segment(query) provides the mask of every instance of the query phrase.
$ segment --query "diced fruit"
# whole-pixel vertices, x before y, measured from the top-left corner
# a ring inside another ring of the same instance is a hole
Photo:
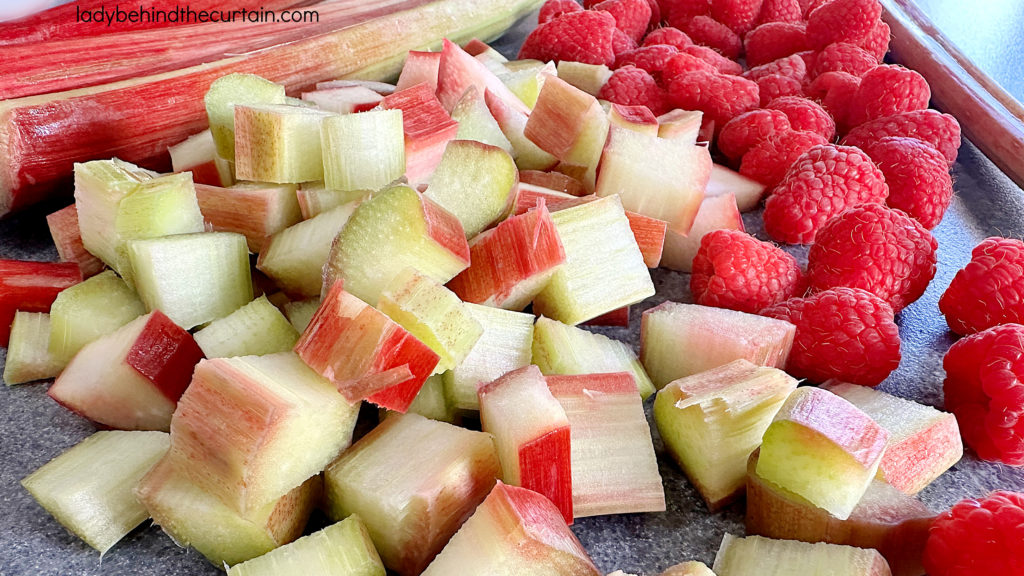
[[[383,98],[380,94],[364,86],[346,86],[345,87],[318,89],[311,92],[305,92],[301,93],[301,99],[313,103],[321,110],[341,114],[357,113],[372,109],[379,105]]]
[[[493,434],[502,470],[502,480],[506,483],[532,490],[548,498],[558,507],[567,523],[571,524],[574,516],[573,507],[574,492],[572,478],[569,422],[561,405],[553,396],[543,375],[536,366],[530,365],[511,372],[478,388],[482,431]]]
[[[798,384],[797,380],[776,368],[755,365],[743,358],[719,367],[671,382],[659,392],[654,407],[654,418],[667,449],[702,495],[710,510],[715,511],[742,495],[746,481],[748,456],[760,445],[762,436],[785,401]]]
[[[654,294],[654,287],[618,197],[616,195],[555,212],[551,216],[566,253],[566,261],[534,300],[534,311],[569,324],[577,324],[618,308],[638,302]],[[614,277],[609,277],[608,270],[615,270]]]
[[[438,70],[440,65],[441,53],[411,50],[408,53],[396,86],[396,90],[403,90],[421,83],[427,83],[435,93],[437,88]]]
[[[376,304],[381,293],[394,277],[410,266],[438,282],[445,283],[469,265],[470,254],[462,226],[456,218],[435,203],[407,186],[397,186],[380,192],[360,204],[337,237],[324,270],[324,287],[330,287],[336,279],[344,279],[346,290],[368,303]]]
[[[135,494],[153,518],[153,523],[160,526],[179,546],[191,546],[216,566],[231,565],[257,557],[299,537],[321,492],[320,476],[314,476],[285,495],[246,515],[241,515],[218,498],[202,489],[190,480],[186,472],[168,458],[164,458],[154,466],[138,485]]]
[[[17,311],[32,312],[48,312],[58,295],[65,289],[81,282],[83,277],[78,265],[73,263],[54,263],[0,259],[0,346],[7,347],[10,334],[10,328]]]
[[[76,209],[78,213],[80,234],[86,250],[107,263],[117,262],[120,241],[116,233],[116,223],[119,203],[126,197],[135,191],[140,183],[151,180],[159,175],[153,172],[115,158],[110,160],[100,160],[76,164],[74,170]]]
[[[455,138],[462,140],[474,140],[503,149],[510,155],[515,154],[511,143],[505,135],[487,107],[483,94],[474,87],[470,87],[452,110],[451,118],[460,124]]]
[[[349,406],[327,381],[311,370],[292,352],[271,355],[203,360],[197,365],[191,383],[181,398],[171,423],[172,445],[169,455],[197,486],[213,494],[234,510],[244,515],[255,511],[283,496],[325,467],[350,443],[359,406]]]
[[[353,190],[378,189],[389,184],[402,176],[406,172],[405,141],[403,130],[403,112],[399,110],[374,110],[361,113],[333,116],[323,119],[321,128],[324,180],[328,189]]]
[[[546,172],[535,170],[520,170],[520,187],[524,184],[528,184],[557,192],[574,196],[586,196],[588,192],[582,182],[570,176],[557,172]]]
[[[427,418],[443,422],[454,423],[458,415],[446,396],[444,382],[441,374],[434,374],[426,380],[413,401],[409,406],[407,412],[420,415]],[[397,413],[384,410],[386,414],[391,415]]]
[[[832,381],[822,384],[823,388],[840,396],[859,408],[890,433],[889,441],[878,470],[878,478],[908,494],[916,494],[961,459],[963,452],[963,445],[955,416],[918,403],[863,386]]]
[[[558,159],[540,148],[525,136],[525,128],[528,122],[528,114],[514,107],[488,91],[485,95],[485,102],[506,138],[510,141],[513,149],[512,154],[518,167],[522,170],[545,170],[557,165]]]
[[[178,400],[191,381],[193,368],[204,356],[190,333],[173,323],[165,314],[156,310],[86,344],[74,357],[48,390],[48,395],[63,406],[97,423],[114,428],[134,430],[168,430]]]
[[[374,92],[382,96],[390,95],[397,91],[395,84],[391,83],[374,80],[346,79],[334,79],[332,80],[320,81],[316,83],[316,90],[329,90],[341,88],[349,88],[356,87],[365,88]]]
[[[578,205],[583,202],[593,200],[595,196],[586,194],[581,198],[568,193],[554,190],[540,185],[520,182],[516,198],[514,212],[519,215],[538,207],[542,198],[548,207],[555,206],[559,208]]]
[[[557,76],[566,82],[579,89],[596,97],[604,85],[613,73],[605,64],[589,64],[564,60],[560,60],[557,65]]]
[[[375,191],[369,190],[342,191],[328,189],[321,181],[317,183],[306,183],[300,186],[295,193],[303,221],[311,219],[323,213],[343,205],[359,201],[367,197]]]
[[[574,514],[578,517],[611,514],[664,511],[666,507],[664,490],[642,402],[636,394],[632,374],[625,372],[602,374],[556,375],[546,377],[551,392],[565,410],[571,432],[572,462],[572,494]]]
[[[253,299],[253,292],[246,239],[240,234],[226,232],[194,233],[143,240],[131,240],[127,246],[140,297],[149,310],[160,309],[181,327],[188,329],[227,315]]]
[[[320,298],[312,298],[305,300],[288,302],[283,306],[284,313],[294,328],[301,334],[308,326],[320,304]]]
[[[535,323],[532,350],[532,361],[545,375],[560,374],[582,374],[628,372],[633,376],[635,387],[643,400],[654,393],[655,389],[631,347],[623,342],[541,316]]]
[[[64,262],[72,262],[78,265],[83,277],[87,278],[102,271],[105,265],[101,260],[86,250],[83,243],[79,226],[77,206],[72,204],[48,215],[46,220],[60,259]]]
[[[382,101],[381,108],[387,110],[401,110],[405,142],[405,174],[410,183],[415,184],[428,181],[441,160],[447,144],[456,137],[458,130],[457,124],[442,105],[429,85],[424,83],[391,94]]]
[[[17,311],[11,326],[10,340],[8,344],[3,373],[3,379],[7,385],[14,385],[57,376],[65,364],[57,360],[49,351],[50,326],[51,325],[49,313]]]
[[[272,185],[253,183],[240,183],[227,188],[196,184],[195,189],[199,207],[204,219],[216,231],[235,232],[245,235],[250,253],[262,252],[267,238],[301,221],[301,214],[294,185]]]
[[[446,110],[451,110],[470,86],[474,86],[482,93],[487,90],[520,112],[525,113],[529,110],[494,73],[489,70],[483,63],[469,55],[466,51],[447,39],[443,39],[438,75],[437,96]]]
[[[257,261],[256,267],[275,281],[277,285],[287,293],[302,297],[314,297],[320,295],[323,285],[322,272],[335,240],[358,206],[358,202],[350,202],[322,213],[310,219],[298,223],[277,233],[266,241]]]
[[[844,576],[891,576],[891,572],[885,560],[877,551],[833,544],[821,543],[813,544],[790,540],[776,540],[755,536],[739,538],[727,533],[715,558],[713,569],[718,576],[781,576],[790,574]]]
[[[298,332],[287,319],[264,295],[226,316],[213,321],[195,333],[195,340],[207,358],[261,355],[290,351],[300,336]]]
[[[650,268],[657,268],[660,264],[663,252],[665,240],[668,229],[668,222],[633,212],[625,211],[626,215],[638,247],[642,254],[646,265]]]
[[[612,103],[609,112],[609,119],[612,129],[616,128],[629,130],[655,137],[658,137],[658,124],[657,117],[645,106],[628,106],[616,103]]]
[[[173,172],[192,172],[193,182],[216,186],[230,186],[234,181],[233,171],[230,162],[218,155],[211,130],[207,129],[191,136],[181,142],[168,147]]]
[[[413,414],[391,416],[354,445],[325,471],[325,483],[329,517],[336,519],[358,514],[364,521],[385,566],[405,576],[420,574],[490,490],[501,471],[493,440],[489,435],[460,428]]]
[[[711,231],[720,229],[744,231],[744,225],[734,196],[731,192],[723,195],[707,195],[702,201],[690,231],[686,236],[670,231],[666,234],[661,264],[667,268],[683,272],[691,272],[694,258],[699,250],[702,237]]]
[[[502,149],[471,140],[455,140],[449,143],[424,195],[455,216],[461,223],[467,238],[472,238],[495,222],[504,218],[510,211],[514,200],[518,178],[516,166],[511,156]]]
[[[599,576],[603,573],[598,571],[582,546],[566,525],[559,510],[545,497],[527,489],[511,486],[498,482],[487,497],[422,574],[426,576],[445,576],[453,574],[487,574],[497,576],[537,576],[551,574],[561,574],[577,576]]]
[[[793,342],[795,327],[787,322],[731,310],[670,302],[666,302],[643,313],[641,328],[641,362],[655,385],[660,388],[674,380],[718,367],[741,358],[758,365],[780,368],[784,367]]]
[[[219,78],[212,83],[204,98],[210,129],[215,142],[218,156],[233,161],[235,157],[235,141],[234,126],[236,105],[267,104],[285,104],[285,87],[252,74],[230,74]]]
[[[329,380],[350,404],[365,399],[392,410],[404,412],[415,397],[421,386],[437,365],[439,356],[427,346],[385,315],[344,290],[341,282],[336,282],[331,287],[295,347],[296,354],[316,372]]]
[[[658,117],[659,127],[658,137],[679,140],[688,144],[697,145],[701,132],[703,117],[702,111],[694,111],[675,109]]]
[[[740,212],[749,212],[756,208],[767,191],[767,186],[719,164],[714,164],[711,171],[711,175],[706,190],[706,197],[713,197],[731,194],[735,197],[735,202]]]
[[[385,576],[385,570],[364,524],[356,514],[344,520],[285,545],[262,556],[231,567],[227,570],[228,576],[285,576],[315,574],[343,574],[347,576]]]
[[[841,397],[820,388],[803,387],[792,393],[765,433],[756,472],[762,479],[801,496],[841,520],[846,520],[875,476],[890,434],[862,411]]]
[[[143,302],[114,272],[108,270],[61,292],[54,301],[50,309],[51,319],[51,330],[49,350],[56,360],[66,364],[86,344],[101,336],[111,333],[146,312]]]
[[[714,572],[703,563],[696,561],[688,561],[668,568],[659,575],[662,576],[716,576]]]
[[[147,518],[147,512],[133,494],[134,486],[167,451],[169,439],[165,432],[99,431],[21,480],[22,484],[35,499],[63,525],[89,545],[103,554]]]

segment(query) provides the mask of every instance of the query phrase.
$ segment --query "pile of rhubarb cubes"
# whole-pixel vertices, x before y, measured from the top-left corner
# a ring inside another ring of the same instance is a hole
[[[913,495],[961,458],[960,436],[953,416],[872,389],[838,382],[805,388],[783,371],[796,330],[790,322],[724,309],[667,301],[642,314],[642,353],[578,324],[629,325],[629,307],[656,294],[649,268],[688,269],[700,241],[694,219],[733,221],[757,204],[764,187],[714,163],[698,139],[702,113],[674,110],[656,119],[646,108],[609,104],[559,77],[553,63],[507,60],[483,43],[444,43],[441,52],[411,52],[396,85],[344,80],[325,82],[298,98],[261,77],[236,73],[216,80],[204,97],[210,128],[169,149],[176,171],[162,175],[117,159],[82,162],[74,168],[75,203],[47,218],[63,263],[0,261],[0,333],[8,347],[4,378],[9,385],[55,377],[48,396],[104,429],[23,479],[24,487],[62,524],[102,554],[149,517],[179,545],[192,547],[230,575],[347,574],[601,574],[569,527],[575,517],[665,511],[666,499],[643,401],[655,393],[653,416],[666,448],[713,511],[747,494],[747,538],[726,535],[713,569],[720,576],[780,573],[917,576],[932,514]],[[361,406],[379,406],[380,423],[360,438],[353,437]],[[334,524],[301,538],[313,509],[320,508]],[[664,574],[713,574],[705,565],[689,561]]]

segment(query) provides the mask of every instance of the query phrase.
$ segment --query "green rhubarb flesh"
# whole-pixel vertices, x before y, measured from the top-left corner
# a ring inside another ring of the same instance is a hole
[[[224,317],[216,320],[194,334],[194,338],[207,358],[255,355],[262,355],[291,350],[300,335],[284,315],[264,295]]]
[[[594,96],[598,95],[601,89],[613,73],[608,67],[602,64],[598,65],[562,60],[557,65],[557,74],[559,78],[580,89]]]
[[[777,540],[757,536],[737,537],[726,533],[716,557],[713,567],[714,573],[720,576],[890,576],[891,572],[884,558],[876,550],[824,543],[806,543],[793,540]]]
[[[518,60],[516,65],[506,66],[504,73],[497,74],[499,78],[528,108],[532,109],[536,103],[546,75],[556,75],[556,69],[554,63],[547,63],[528,61],[521,61],[522,66],[518,66]]]
[[[426,379],[407,411],[434,420],[451,423],[455,422],[456,414],[446,396],[444,382],[441,374],[435,374]]]
[[[307,328],[320,305],[320,298],[306,299],[308,300],[290,301],[284,305],[284,313],[288,320],[298,333],[302,333]]]
[[[103,554],[149,516],[133,492],[136,484],[165,453],[169,445],[169,435],[162,432],[116,431],[99,431],[23,479],[21,483],[37,501],[63,525],[89,545]]]
[[[7,386],[56,377],[66,364],[49,352],[49,343],[51,328],[51,322],[49,313],[39,313],[16,311],[10,334],[10,338],[4,365],[3,378]]]
[[[379,189],[400,178],[405,172],[406,165],[405,150],[405,140],[402,121],[402,110],[374,110],[356,114],[333,116],[324,120],[321,132],[323,156],[324,180],[328,188],[348,191],[352,190]]]
[[[108,270],[61,292],[52,305],[50,314],[51,326],[49,342],[49,351],[56,360],[66,364],[86,344],[104,335],[111,333],[146,312],[143,300],[112,271]]]
[[[298,183],[324,180],[324,162],[320,135],[323,122],[334,114],[316,109],[278,104],[240,105],[235,107],[235,165],[238,178],[244,180],[279,183]]]
[[[323,182],[304,183],[296,192],[303,219],[308,220],[318,215],[343,205],[360,200],[370,195],[374,191],[368,190],[361,190],[345,191],[328,189]]]
[[[510,155],[514,154],[512,144],[505,135],[487,107],[482,94],[474,86],[469,88],[451,112],[451,116],[459,125],[456,140],[474,140],[503,149]]]
[[[211,132],[215,142],[218,156],[232,161],[235,157],[234,109],[237,104],[285,104],[285,87],[252,74],[236,74],[223,76],[212,82],[204,100]]]
[[[385,576],[385,569],[364,524],[356,514],[342,521],[276,549],[264,555],[228,568],[227,576],[298,576],[335,574],[349,576]]]
[[[492,224],[508,215],[512,207],[518,181],[518,173],[512,157],[502,149],[471,140],[454,140],[448,144],[443,156],[431,179],[425,195],[460,220],[467,238],[472,238]]]

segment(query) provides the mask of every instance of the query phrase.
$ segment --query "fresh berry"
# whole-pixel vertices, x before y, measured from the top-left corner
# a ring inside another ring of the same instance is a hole
[[[598,11],[604,11],[612,14],[616,21],[616,27],[627,35],[635,42],[639,42],[648,28],[651,17],[651,9],[645,0],[606,0],[594,5],[592,9]]]
[[[659,26],[662,21],[662,16],[660,6],[657,0],[645,0],[647,3],[651,11],[651,15],[648,24],[648,30],[651,30]]]
[[[668,89],[671,105],[686,110],[701,110],[709,120],[714,120],[718,126],[722,126],[734,117],[756,107],[759,102],[758,88],[756,84],[739,76],[724,75],[697,71],[677,75],[671,80]]]
[[[541,8],[538,17],[538,24],[541,25],[554,19],[563,14],[583,11],[583,8],[574,0],[547,0]]]
[[[951,283],[939,300],[939,308],[952,331],[962,335],[971,334],[1000,324],[1024,322],[1024,244],[1021,240],[996,237],[989,237],[974,248],[970,262],[955,275]]]
[[[772,22],[785,22],[794,23],[803,21],[803,15],[799,0],[764,0],[758,20],[758,24],[762,24]]]
[[[756,82],[758,84],[760,97],[760,105],[763,107],[773,100],[783,97],[789,97],[793,96],[800,97],[802,94],[802,86],[800,82],[792,77],[775,74],[771,74],[757,79]]]
[[[871,120],[903,112],[926,109],[930,98],[930,87],[922,75],[915,71],[896,65],[879,65],[862,76],[861,83],[850,103],[850,125],[855,126]]]
[[[815,58],[815,63],[809,74],[812,79],[824,73],[834,71],[846,72],[859,77],[876,67],[878,63],[873,55],[856,45],[847,43],[834,43],[819,51]]]
[[[964,442],[973,449],[981,459],[997,461],[1016,466],[1024,465],[1024,324],[1002,324],[965,337],[952,345],[942,361],[946,376],[943,385],[945,408],[956,416]],[[994,574],[989,571],[976,574]]]
[[[672,27],[663,27],[652,30],[644,39],[643,46],[662,45],[666,45],[673,46],[681,50],[688,46],[693,44],[692,40],[682,31]]]
[[[808,49],[806,34],[806,27],[804,23],[770,22],[759,26],[745,36],[744,45],[747,63],[751,67],[756,67]]]
[[[823,4],[830,0],[800,0],[801,5],[803,9],[804,15],[804,19],[806,20],[810,13]]]
[[[820,102],[822,106],[833,118],[839,131],[844,131],[849,124],[850,108],[850,103],[861,82],[860,78],[845,72],[826,72],[814,79],[807,88],[805,92],[811,98]]]
[[[811,47],[820,50],[835,42],[843,42],[858,43],[869,35],[879,19],[882,9],[878,0],[829,0],[809,13],[807,23],[807,38]]]
[[[1000,575],[1020,574],[1024,565],[1024,549],[1021,545],[1020,527],[1024,522],[1024,494],[1002,491],[998,491],[981,500],[969,499],[960,501],[948,511],[941,514],[933,521],[925,547],[923,561],[924,567],[931,576]]]
[[[835,124],[830,114],[819,105],[811,100],[797,96],[785,96],[770,101],[764,108],[784,112],[793,130],[814,132],[821,135],[827,141],[831,141],[835,134]]]
[[[932,146],[915,138],[895,137],[885,137],[863,148],[884,174],[889,190],[888,205],[906,212],[928,229],[933,229],[940,223],[951,201],[953,194],[952,178],[945,157]]]
[[[641,47],[616,57],[614,68],[618,68],[629,65],[645,70],[651,74],[656,80],[660,80],[669,60],[680,53],[677,47],[667,45],[655,45]]]
[[[808,277],[812,290],[822,290],[842,286],[867,290],[885,300],[896,314],[922,295],[935,274],[937,242],[927,229],[904,213],[879,204],[869,203],[853,207],[832,218],[821,227],[808,254]]]
[[[803,293],[805,286],[804,276],[795,258],[773,244],[761,241],[740,230],[715,230],[704,235],[694,258],[690,286],[695,302],[701,305],[718,307],[753,313]]]
[[[717,145],[720,152],[731,160],[738,161],[751,149],[755,147],[773,135],[779,133],[787,132],[791,130],[789,121],[785,113],[777,110],[753,110],[735,117],[722,127],[717,140]]]
[[[739,63],[724,56],[712,49],[705,46],[695,45],[690,45],[683,49],[684,52],[701,59],[712,65],[719,73],[730,75],[738,75],[743,72],[743,68]]]
[[[707,16],[695,16],[683,29],[695,44],[706,46],[713,49],[725,57],[734,60],[738,58],[742,50],[742,40],[738,35],[725,25]]]
[[[675,55],[667,61],[662,71],[661,76],[664,86],[668,86],[675,77],[690,72],[701,71],[713,74],[719,73],[715,66],[705,60],[687,53],[680,53]]]
[[[612,48],[615,58],[625,53],[629,52],[638,48],[637,43],[626,33],[617,28],[613,30],[612,43]]]
[[[689,22],[689,20],[698,15],[706,15],[710,13],[710,0],[658,0],[661,7],[661,11],[663,20],[673,27],[681,29],[683,25]]]
[[[795,131],[791,130],[774,134],[756,146],[752,148],[743,156],[739,170],[741,174],[764,184],[769,187],[773,187],[779,184],[792,164],[805,152],[814,146],[828,143],[820,134],[806,131]]]
[[[711,0],[711,17],[725,25],[741,37],[753,28],[761,11],[763,0]]]
[[[828,220],[849,208],[864,203],[883,203],[888,193],[883,174],[862,150],[855,148],[827,144],[812,147],[795,161],[767,201],[763,215],[766,231],[771,238],[779,242],[793,244],[809,244],[813,242],[818,231]]]
[[[884,21],[879,20],[868,36],[863,39],[859,44],[862,48],[873,56],[879,64],[882,62],[889,48],[891,33],[890,27]]]
[[[807,69],[804,60],[799,56],[794,54],[750,69],[743,73],[743,77],[756,81],[763,76],[774,75],[788,76],[802,83],[805,78]]]
[[[613,37],[616,30],[614,17],[606,12],[594,11],[583,11],[564,14],[559,17],[540,25],[527,36],[518,55],[519,59],[535,59],[543,61],[558,61],[565,60],[593,64],[602,64],[610,66],[614,63]]]
[[[614,71],[599,92],[598,97],[611,102],[629,106],[645,106],[656,116],[665,112],[665,95],[663,91],[657,84],[651,74],[644,70],[633,66],[624,66]]]
[[[900,364],[900,341],[898,328],[893,319],[892,310],[886,302],[869,292],[854,288],[839,287],[817,293],[805,298],[794,298],[761,311],[762,315],[789,321],[797,327],[794,342],[786,364],[786,371],[798,378],[807,378],[815,382],[823,382],[833,378],[846,382],[867,386],[877,386]]]
[[[888,136],[915,138],[927,143],[941,152],[950,166],[955,162],[961,142],[961,132],[959,122],[952,116],[929,108],[880,118],[860,125],[850,131],[843,140],[842,144],[866,148],[872,143]]]

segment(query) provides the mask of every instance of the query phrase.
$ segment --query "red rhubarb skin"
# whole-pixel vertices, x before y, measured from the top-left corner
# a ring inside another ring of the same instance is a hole
[[[9,343],[10,330],[16,311],[35,312],[49,312],[51,306],[59,293],[65,289],[82,281],[83,277],[78,265],[73,262],[62,262],[58,263],[9,260],[0,260],[0,346],[6,347]]]
[[[432,92],[436,92],[441,53],[439,52],[410,51],[395,89],[402,90],[424,82],[428,84]]]
[[[105,264],[98,258],[87,251],[84,247],[79,226],[77,208],[75,204],[70,205],[47,216],[47,224],[56,247],[62,261],[76,263],[81,271],[82,277],[87,278],[99,273],[105,268]]]
[[[668,223],[665,221],[632,212],[626,211],[625,213],[637,244],[648,268],[657,268],[661,260]]]
[[[570,429],[567,425],[550,431],[522,445],[519,450],[520,482],[521,486],[534,491],[545,496],[555,504],[561,512],[567,524],[571,525],[574,519],[573,510],[571,468]]]
[[[483,64],[460,47],[447,39],[444,39],[439,66],[437,93],[438,99],[447,111],[452,109],[470,86],[475,86],[482,95],[487,90],[499,97],[514,109],[524,114],[530,114],[529,110],[500,79]]]
[[[458,130],[458,122],[454,121],[442,105],[428,83],[421,83],[386,96],[379,105],[385,109],[397,109],[402,111],[403,129],[405,136],[406,175],[411,182],[419,182],[429,177],[440,162],[448,142],[456,138]]]
[[[126,363],[150,381],[167,398],[173,402],[178,401],[191,381],[195,365],[204,358],[202,351],[190,333],[177,325],[161,311],[157,310],[152,313],[143,330],[127,354]]]
[[[775,420],[788,420],[820,434],[833,442],[847,452],[864,467],[868,467],[879,458],[885,449],[889,438],[889,433],[875,422],[865,413],[846,400],[830,392],[817,388],[807,388],[808,392],[798,397],[794,403],[785,406]]]
[[[520,182],[525,183],[576,196],[584,196],[590,194],[582,182],[570,176],[557,172],[548,172],[536,170],[522,170],[519,172]]]
[[[568,375],[549,375],[545,376],[549,388],[555,397],[584,396],[588,390],[605,394],[622,395],[636,395],[637,390],[634,376],[628,372],[616,372],[612,373],[603,373]]]
[[[419,194],[421,200],[426,227],[427,235],[439,245],[463,262],[467,268],[470,264],[470,248],[465,236],[465,232],[459,220],[453,215],[425,196]]]

